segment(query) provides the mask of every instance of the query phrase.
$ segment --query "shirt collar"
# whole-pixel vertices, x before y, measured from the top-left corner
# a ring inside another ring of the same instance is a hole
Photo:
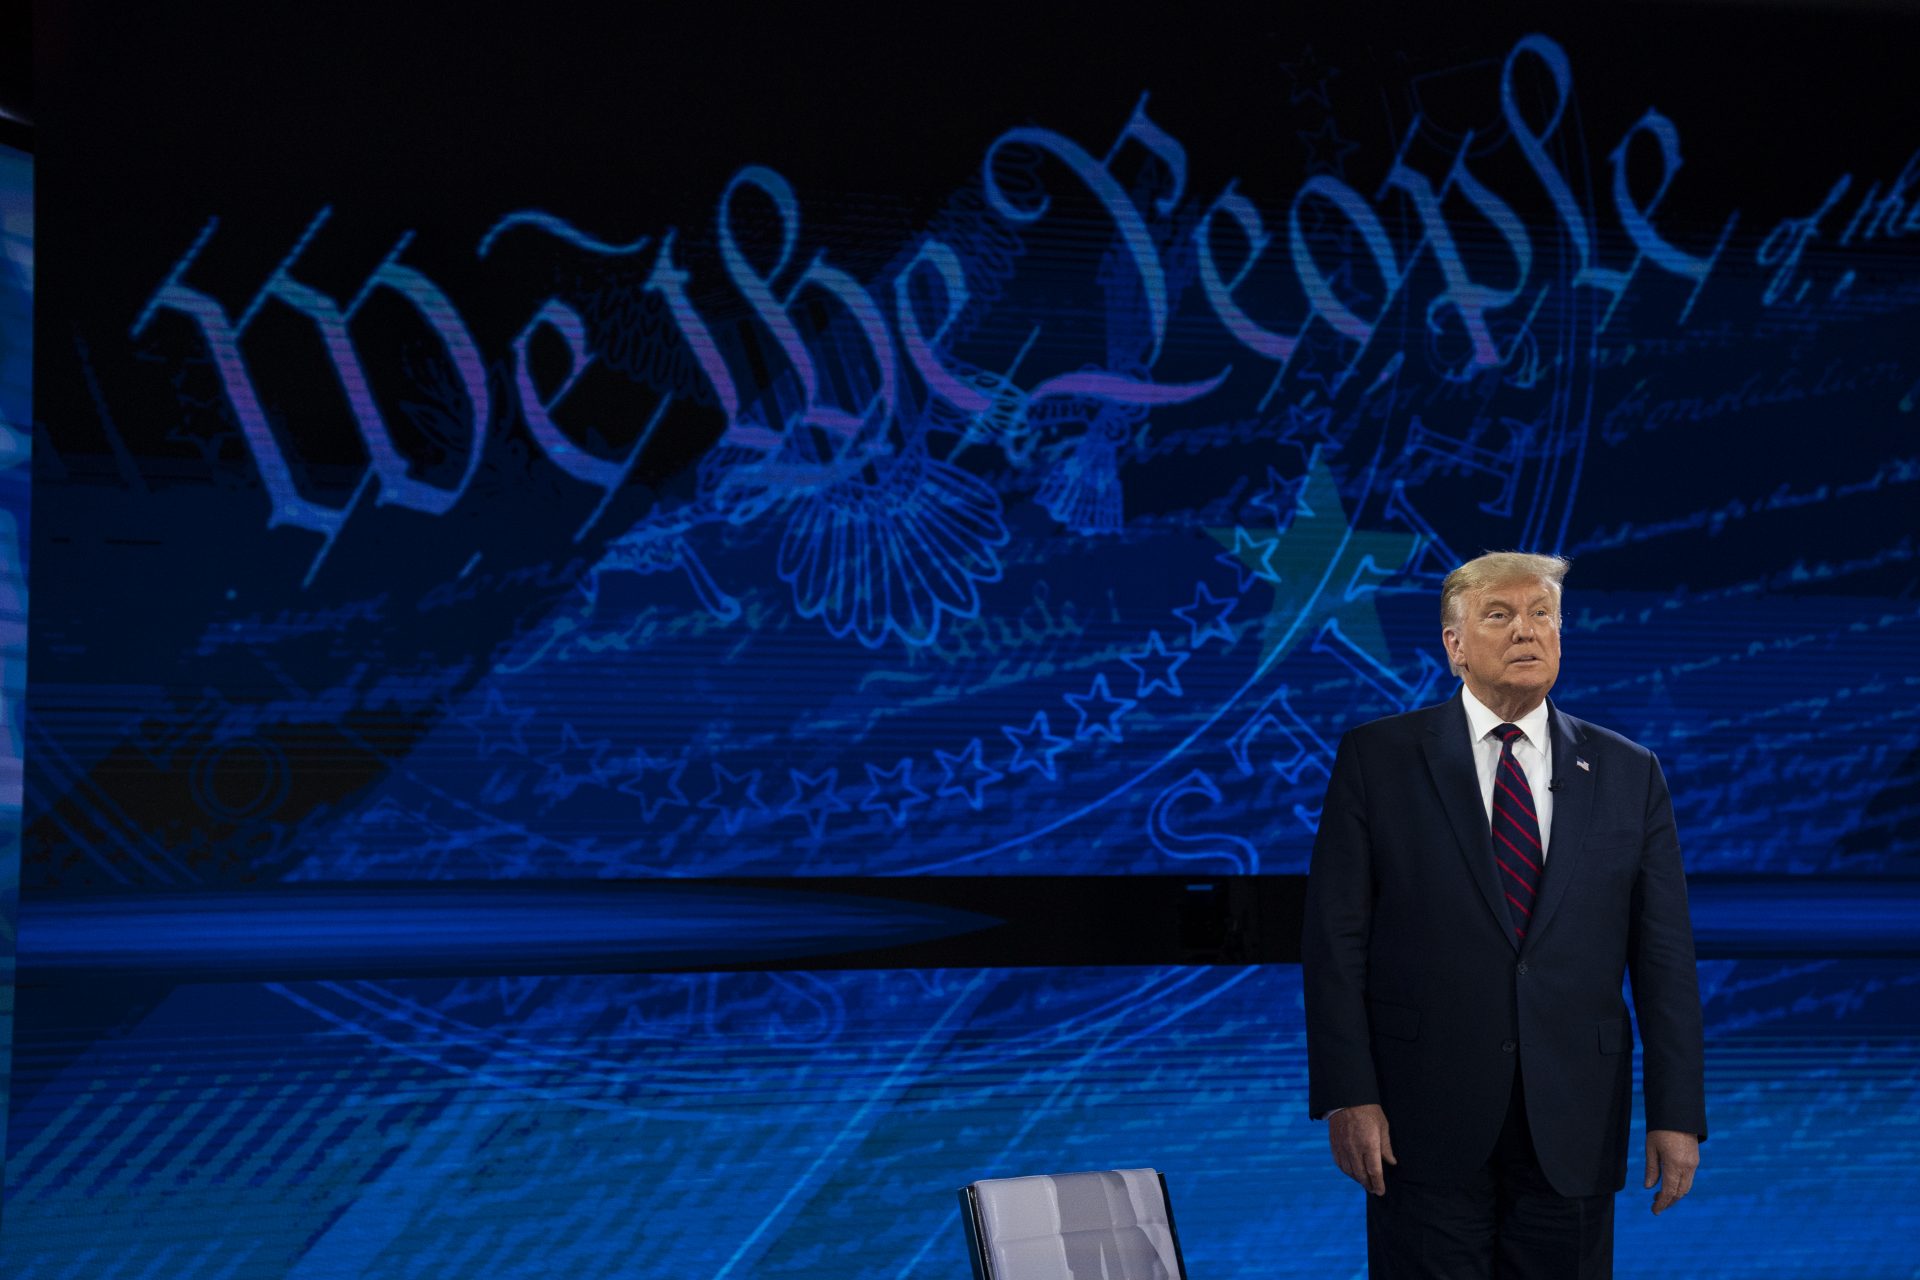
[[[1472,741],[1478,742],[1486,738],[1498,725],[1505,723],[1496,713],[1489,709],[1463,685],[1461,691],[1463,703],[1469,722]],[[1548,714],[1548,704],[1544,698],[1538,707],[1514,723],[1521,729],[1527,740],[1536,750],[1545,751]]]

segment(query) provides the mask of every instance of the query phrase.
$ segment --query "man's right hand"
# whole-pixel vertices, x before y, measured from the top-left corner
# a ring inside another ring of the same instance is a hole
[[[1397,1165],[1390,1142],[1388,1122],[1381,1105],[1369,1104],[1341,1109],[1329,1117],[1329,1136],[1334,1158],[1339,1168],[1374,1195],[1385,1195],[1383,1163]]]

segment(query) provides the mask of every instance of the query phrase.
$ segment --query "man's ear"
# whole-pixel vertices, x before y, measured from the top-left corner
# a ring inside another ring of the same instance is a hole
[[[1457,630],[1452,627],[1444,627],[1442,633],[1443,647],[1448,658],[1450,667],[1457,675],[1460,664],[1460,660]]]

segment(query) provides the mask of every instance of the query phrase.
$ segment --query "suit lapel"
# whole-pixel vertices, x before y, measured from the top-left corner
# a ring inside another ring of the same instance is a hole
[[[1577,765],[1585,735],[1578,722],[1558,712],[1549,700],[1549,731],[1552,741],[1552,774],[1557,783],[1544,870],[1539,897],[1528,931],[1528,944],[1536,940],[1549,924],[1572,879],[1585,843],[1595,784],[1590,770]]]
[[[1516,945],[1494,860],[1491,831],[1472,754],[1470,729],[1460,694],[1436,709],[1423,744],[1426,760],[1463,857],[1503,936]],[[1554,827],[1557,850],[1559,815],[1556,807]]]

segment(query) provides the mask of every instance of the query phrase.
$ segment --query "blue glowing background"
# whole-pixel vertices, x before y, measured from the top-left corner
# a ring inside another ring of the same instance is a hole
[[[1713,1134],[1698,1195],[1659,1223],[1622,1207],[1622,1270],[1659,1257],[1693,1275],[1910,1275],[1920,1204],[1920,621],[1912,514],[1920,487],[1920,122],[1884,72],[1920,31],[1910,18],[1742,10],[1738,49],[1719,14],[1667,15],[1660,48],[1594,24],[1345,27],[948,33],[936,50],[888,29],[723,31],[692,18],[545,32],[253,31],[240,19],[203,47],[148,20],[55,44],[37,150],[42,204],[31,550],[36,572],[19,875],[19,1001],[0,1270],[25,1277],[962,1275],[951,1188],[980,1175],[1146,1164],[1168,1173],[1193,1275],[1352,1273],[1362,1208],[1306,1119],[1297,969],[1235,964],[837,970],[808,956],[965,934],[982,922],[958,905],[879,906],[805,881],[969,874],[1096,877],[1303,873],[1333,744],[1348,725],[1446,696],[1436,621],[1439,576],[1482,548],[1521,546],[1571,555],[1561,703],[1656,749],[1673,787],[1703,943]],[[637,84],[627,62],[668,47],[678,67]],[[1758,65],[1808,84],[1803,96],[1744,79]]]
[[[30,488],[33,246],[32,158],[10,147],[0,146],[0,1097],[6,1094],[11,1070],[21,801],[21,708],[25,693],[27,588],[26,557]],[[0,1144],[5,1140],[5,1117],[0,1114]]]

